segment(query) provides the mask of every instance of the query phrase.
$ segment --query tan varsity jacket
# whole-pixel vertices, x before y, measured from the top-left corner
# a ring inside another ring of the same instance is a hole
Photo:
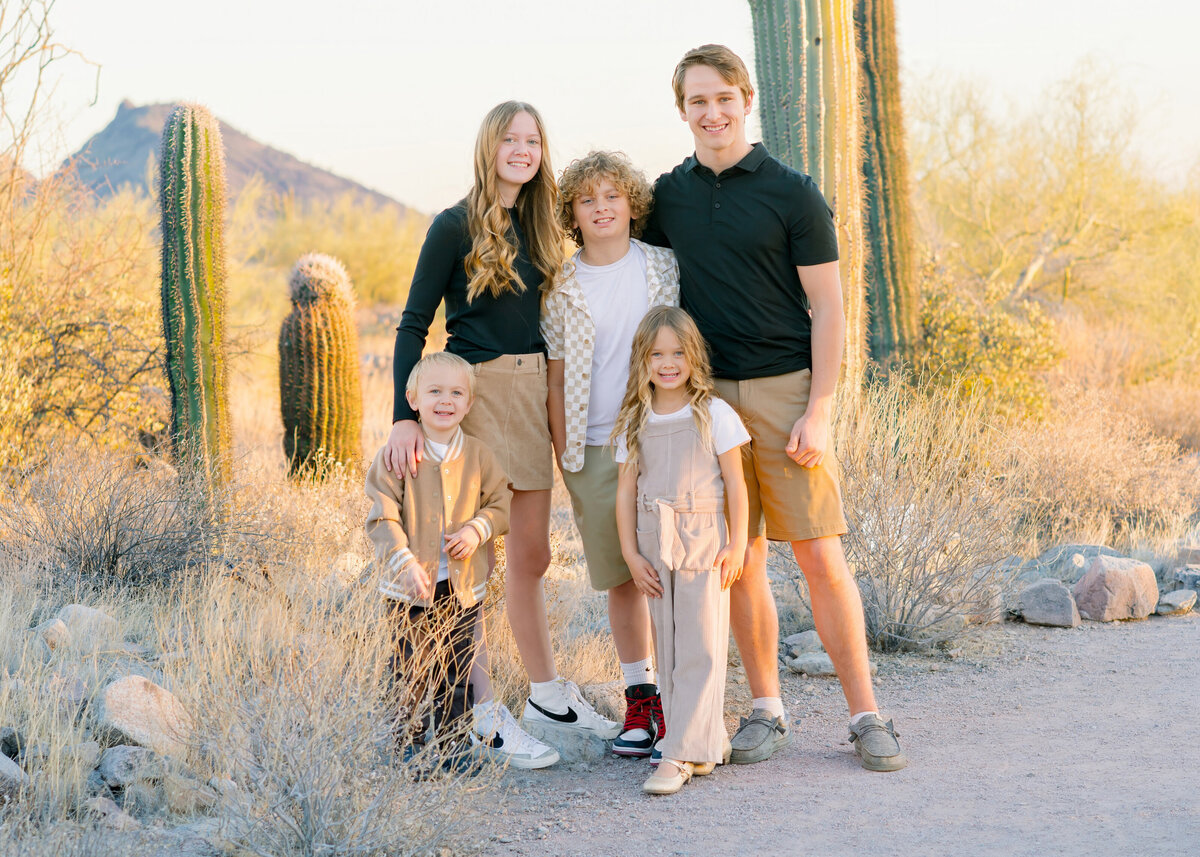
[[[384,596],[428,607],[430,601],[411,598],[399,584],[400,575],[410,563],[419,563],[436,584],[444,533],[451,534],[465,525],[472,525],[482,538],[479,548],[465,561],[449,558],[450,587],[464,607],[474,606],[485,594],[488,570],[487,540],[508,532],[511,495],[507,477],[488,448],[476,439],[466,436],[459,428],[451,440],[444,459],[439,459],[428,445],[416,477],[389,472],[383,462],[383,449],[378,452],[366,476],[365,491],[372,504],[364,527],[376,550],[376,557],[383,567],[378,589]]]

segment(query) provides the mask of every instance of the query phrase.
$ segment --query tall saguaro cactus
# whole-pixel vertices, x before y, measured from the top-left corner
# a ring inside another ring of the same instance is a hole
[[[171,435],[176,461],[184,474],[196,478],[211,502],[217,502],[231,476],[230,429],[225,352],[225,306],[226,302],[224,228],[225,196],[224,153],[218,122],[205,107],[185,103],[175,108],[165,125],[162,138],[159,193],[162,240],[162,316],[166,345],[166,365],[171,397]]]
[[[865,155],[863,165],[866,196],[865,229],[870,250],[865,277],[869,310],[869,354],[873,362],[886,369],[911,358],[919,336],[920,315],[919,294],[912,244],[912,219],[903,114],[901,105],[894,0],[855,0],[855,21],[864,85],[863,103]]]
[[[348,274],[340,262],[326,254],[310,253],[300,258],[290,272],[289,286],[293,309],[282,323],[279,340],[281,410],[284,429],[284,450],[291,476],[324,474],[329,463],[349,465],[360,460],[362,404],[357,331],[353,317],[354,297]]]
[[[766,147],[782,160],[814,178],[834,212],[840,248],[840,271],[847,325],[843,373],[845,388],[856,392],[864,373],[866,353],[866,315],[863,274],[866,251],[863,233],[863,187],[861,169],[862,148],[859,97],[859,67],[855,44],[852,0],[749,0],[754,28],[759,111]]]

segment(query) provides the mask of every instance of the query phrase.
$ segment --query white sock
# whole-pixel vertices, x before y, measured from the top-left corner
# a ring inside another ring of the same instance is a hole
[[[630,687],[640,684],[656,684],[656,676],[652,660],[648,657],[642,660],[631,663],[620,663],[626,687]]]
[[[530,699],[539,706],[557,714],[565,713],[569,707],[564,699],[559,677],[555,676],[550,682],[530,682]]]
[[[785,713],[781,698],[782,697],[770,697],[754,698],[752,701],[752,709],[764,709],[774,716],[784,718]]]
[[[852,717],[850,722],[852,726],[862,719],[869,716],[874,716],[878,717],[878,712],[873,710],[858,713]]]

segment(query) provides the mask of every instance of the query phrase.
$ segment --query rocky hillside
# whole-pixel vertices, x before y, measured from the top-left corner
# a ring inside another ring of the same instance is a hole
[[[94,136],[73,156],[82,180],[102,195],[126,185],[146,189],[148,176],[156,175],[155,167],[162,129],[174,105],[169,103],[136,106],[126,99],[120,106],[114,119],[104,129]],[[220,122],[226,151],[227,175],[230,195],[235,196],[255,174],[260,174],[270,192],[294,195],[300,202],[331,201],[349,192],[378,204],[401,206],[395,200],[347,179],[303,162],[291,155],[255,140],[224,122]]]

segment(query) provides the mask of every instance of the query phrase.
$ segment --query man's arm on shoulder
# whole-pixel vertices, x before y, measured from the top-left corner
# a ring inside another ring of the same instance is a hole
[[[812,365],[811,387],[808,405],[804,416],[795,423],[787,448],[788,456],[803,466],[813,467],[822,463],[830,442],[830,425],[837,382],[844,348],[845,320],[838,263],[833,261],[809,266],[797,266],[797,272],[812,311],[811,339]]]
[[[670,248],[671,244],[664,231],[658,213],[658,192],[662,176],[654,184],[655,199],[638,238],[642,241],[653,246]]]

